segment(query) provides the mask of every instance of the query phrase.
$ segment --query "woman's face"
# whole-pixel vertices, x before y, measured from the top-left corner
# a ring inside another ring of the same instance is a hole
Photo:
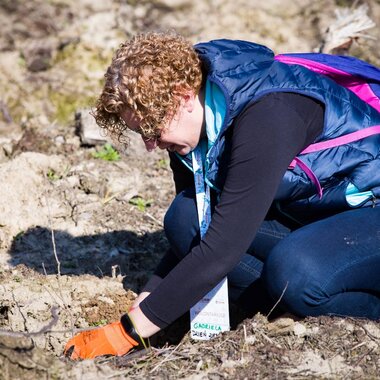
[[[185,155],[192,151],[198,144],[201,137],[204,132],[204,116],[203,105],[198,95],[191,93],[183,98],[177,112],[164,128],[160,135],[157,139],[150,139],[142,138],[148,151],[152,151],[157,148],[166,149],[172,152],[176,152],[181,155]],[[132,111],[127,110],[121,113],[122,118],[130,129],[137,132],[139,128],[139,121]]]

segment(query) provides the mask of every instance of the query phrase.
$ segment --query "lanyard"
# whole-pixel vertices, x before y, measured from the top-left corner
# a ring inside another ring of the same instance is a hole
[[[194,175],[197,208],[201,239],[205,235],[211,220],[211,208],[210,191],[210,187],[205,183],[203,167],[202,158],[201,147],[197,146],[192,152],[192,159]]]

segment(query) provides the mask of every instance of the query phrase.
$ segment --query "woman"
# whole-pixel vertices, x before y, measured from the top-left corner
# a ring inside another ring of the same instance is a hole
[[[298,65],[289,65],[274,59],[272,51],[263,46],[243,41],[217,40],[192,46],[179,35],[149,33],[137,36],[119,47],[106,74],[106,82],[95,112],[96,121],[108,132],[123,142],[128,129],[140,133],[149,152],[157,148],[169,150],[177,195],[165,216],[165,231],[171,248],[129,312],[118,322],[77,335],[68,342],[65,353],[72,358],[89,358],[104,354],[123,355],[131,349],[143,347],[144,341],[187,311],[227,275],[229,281],[230,297],[250,309],[280,300],[282,308],[299,316],[338,315],[380,319],[380,207],[375,203],[380,191],[380,137],[378,132],[350,143],[306,154],[300,152],[313,143],[332,140],[380,124],[380,113],[352,92],[321,75]],[[202,159],[205,172],[205,183],[211,190],[212,219],[206,234],[200,239],[192,162],[195,153]]]

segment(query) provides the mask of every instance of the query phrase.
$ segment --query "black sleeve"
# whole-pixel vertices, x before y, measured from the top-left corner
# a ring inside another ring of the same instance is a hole
[[[312,99],[298,94],[269,94],[259,101],[245,109],[235,122],[233,129],[231,157],[228,167],[227,177],[219,203],[216,207],[208,230],[200,244],[192,249],[190,253],[172,269],[151,294],[140,305],[144,314],[159,327],[164,328],[189,309],[208,292],[215,287],[238,262],[251,243],[272,202],[279,184],[289,164],[296,155],[322,132],[323,124],[323,105]]]

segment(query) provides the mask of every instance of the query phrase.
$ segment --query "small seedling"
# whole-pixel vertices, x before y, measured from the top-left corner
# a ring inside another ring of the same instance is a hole
[[[103,205],[107,204],[108,203],[117,197],[120,193],[121,192],[114,193],[116,194],[109,193],[111,192],[107,189],[103,199],[102,201]]]
[[[114,149],[111,144],[107,143],[101,148],[101,149],[96,152],[92,152],[92,157],[100,159],[107,161],[117,161],[121,159],[120,155],[117,150]]]
[[[18,63],[21,68],[25,68],[26,66],[26,61],[24,56],[19,56],[18,59]]]
[[[54,171],[56,170],[50,169],[49,169],[47,173],[47,176],[50,182],[51,180],[52,182],[60,179],[61,177]]]
[[[54,169],[50,168],[49,169],[46,175],[48,179],[52,182],[56,181],[63,178],[67,176],[70,170],[70,166],[68,164],[61,173],[56,172]]]
[[[93,327],[103,326],[107,324],[108,323],[107,319],[101,319],[101,320],[90,323],[89,322],[89,326],[95,326]]]
[[[134,196],[136,197],[132,197],[129,201],[129,203],[136,206],[139,210],[143,212],[145,211],[147,207],[150,207],[153,202],[153,200],[146,200],[139,196]]]
[[[160,169],[167,169],[169,164],[169,161],[166,159],[162,158],[157,161],[157,168]]]

